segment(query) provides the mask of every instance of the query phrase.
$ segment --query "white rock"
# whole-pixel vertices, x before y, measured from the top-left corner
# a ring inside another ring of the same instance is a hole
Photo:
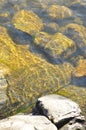
[[[57,130],[57,129],[55,125],[50,122],[52,121],[49,121],[46,117],[42,116],[38,116],[24,115],[16,115],[2,120],[0,122],[0,130]]]
[[[65,120],[67,122],[71,120],[73,118],[79,118],[79,120],[83,121],[85,120],[83,115],[82,117],[81,115],[81,111],[78,105],[78,104],[67,98],[62,96],[58,95],[51,94],[51,95],[44,96],[38,99],[38,101],[37,101],[35,109],[33,110],[33,114],[38,114],[42,115],[40,114],[44,115],[54,122],[59,128],[60,126],[59,127],[60,123],[64,123],[63,125],[65,124]]]

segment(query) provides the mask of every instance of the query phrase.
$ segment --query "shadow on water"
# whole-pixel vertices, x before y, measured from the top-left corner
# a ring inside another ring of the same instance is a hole
[[[15,28],[11,25],[7,25],[8,34],[9,34],[11,38],[16,44],[20,44],[24,45],[31,44],[33,41],[33,37],[29,34],[20,30]]]
[[[54,58],[49,52],[49,50],[45,50],[44,47],[39,46],[41,45],[37,45],[34,43],[34,39],[33,36],[32,36],[29,34],[20,30],[13,27],[13,25],[7,25],[6,27],[8,31],[8,33],[11,38],[16,44],[23,45],[29,45],[29,50],[30,48],[29,52],[30,50],[33,54],[34,53],[38,55],[38,53],[40,57],[41,55],[41,58],[45,59],[46,61],[52,64],[61,64],[64,62],[60,59],[62,58]]]
[[[75,4],[71,5],[70,9],[71,9],[75,12],[76,16],[78,16],[81,20],[82,22],[83,20],[83,25],[86,26],[86,2],[85,0],[85,4],[81,5],[82,4]]]
[[[76,85],[80,87],[85,87],[86,89],[86,76],[81,76],[83,77],[73,77],[72,82],[73,85]]]

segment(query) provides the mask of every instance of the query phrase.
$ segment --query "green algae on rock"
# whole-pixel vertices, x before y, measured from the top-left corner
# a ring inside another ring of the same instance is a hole
[[[3,104],[2,108],[0,111],[0,118],[3,118],[9,115],[12,115],[18,112],[19,112],[20,109],[23,110],[28,107],[28,111],[30,110],[30,106],[32,105],[39,95],[41,95],[55,91],[60,87],[69,84],[71,81],[71,73],[73,70],[73,68],[69,67],[71,65],[64,65],[62,64],[61,66],[57,65],[53,65],[49,63],[32,53],[28,50],[28,46],[18,45],[15,44],[12,40],[7,33],[7,29],[3,27],[0,27],[1,28],[0,35],[0,68],[4,71],[6,67],[7,69],[6,78],[8,85],[6,89],[6,92],[8,99],[5,105]],[[3,49],[2,47],[3,45]]]
[[[86,34],[85,36],[86,32],[86,28],[82,25],[80,25],[72,23],[67,25],[66,25],[64,29],[64,33],[70,38],[74,41],[75,41],[76,45],[78,50],[76,51],[79,51],[81,54],[82,55],[86,57]]]
[[[77,66],[76,65],[74,74],[77,78],[78,77],[86,76],[86,59],[80,59]]]
[[[12,64],[11,63],[12,59],[15,59],[13,58],[18,56],[15,45],[14,44],[11,39],[7,33],[7,31],[4,27],[0,27],[0,31],[1,29],[0,34],[0,61],[1,63],[5,63],[7,66],[9,63],[10,67]],[[14,64],[15,66],[15,61]]]
[[[75,67],[72,77],[73,77],[72,80],[73,78],[72,83],[79,86],[86,87],[86,59],[80,59],[77,66]]]
[[[83,3],[82,0],[75,0],[77,1],[73,0],[63,0],[65,1],[62,0],[62,1],[64,5],[69,7],[74,4],[78,4]]]
[[[43,28],[43,24],[42,21],[34,12],[26,10],[21,10],[15,14],[12,20],[13,23],[15,27],[16,28],[28,33],[33,34],[39,31]]]
[[[42,29],[46,32],[51,33],[49,34],[57,33],[59,30],[59,25],[58,24],[54,22],[49,22],[51,23],[45,23],[44,29]]]
[[[76,47],[74,42],[70,39],[68,38],[64,35],[60,33],[55,33],[54,35],[50,35],[50,34],[43,32],[41,32],[37,34],[35,38],[35,44],[36,44],[40,47],[44,48],[44,52],[45,52],[52,57],[56,59],[60,58],[61,61],[62,57],[64,59],[69,57],[67,56],[69,56],[75,52],[76,51]],[[61,55],[61,59],[60,57]]]
[[[73,16],[73,12],[68,8],[64,6],[55,5],[51,5],[47,10],[47,12],[51,18],[56,19],[62,19],[67,18]]]

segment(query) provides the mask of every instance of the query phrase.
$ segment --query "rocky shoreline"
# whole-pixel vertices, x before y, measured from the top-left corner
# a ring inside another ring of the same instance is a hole
[[[33,130],[85,130],[86,128],[84,122],[85,122],[85,118],[84,117],[81,113],[81,111],[78,105],[79,104],[77,104],[71,100],[63,96],[59,95],[52,94],[50,95],[44,96],[39,98],[36,103],[32,111],[32,113],[26,115],[22,113],[12,116],[2,120],[0,120],[0,130],[30,130],[28,129]]]

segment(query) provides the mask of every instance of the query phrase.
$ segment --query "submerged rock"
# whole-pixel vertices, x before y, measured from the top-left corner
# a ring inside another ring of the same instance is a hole
[[[72,83],[76,85],[86,87],[86,60],[84,59],[80,59],[77,64],[78,64],[75,68],[75,69],[72,76]]]
[[[60,33],[55,33],[54,35],[50,35],[50,34],[43,32],[41,32],[37,34],[35,38],[35,44],[39,46],[39,47],[47,54],[45,55],[51,57],[52,60],[53,57],[53,61],[54,59],[56,63],[62,62],[61,63],[65,60],[63,59],[66,59],[67,58],[76,51],[76,47],[74,42],[70,39],[68,38],[64,35]]]
[[[4,12],[4,10],[1,14],[0,12],[0,24],[3,23],[1,24],[5,23],[6,24],[9,20],[10,16],[9,12]],[[0,6],[1,6],[1,5],[0,4]],[[2,10],[3,10],[3,9],[2,8]]]
[[[75,66],[75,70],[74,74],[77,78],[78,77],[86,76],[86,59],[80,59],[78,62],[76,68]]]
[[[74,41],[75,41],[77,48],[78,53],[84,56],[85,58],[86,56],[86,34],[85,36],[86,32],[86,28],[84,26],[72,23],[67,25],[66,26],[64,30],[64,33],[70,38]]]
[[[29,49],[27,46],[19,45],[15,44],[10,37],[6,28],[2,27],[0,27],[0,51],[0,61],[2,65],[2,69],[7,68],[9,69],[9,73],[8,71],[6,78],[8,82],[7,91],[6,95],[8,96],[8,101],[7,103],[2,105],[2,109],[0,111],[0,118],[3,118],[9,115],[13,115],[13,114],[17,113],[22,110],[26,111],[30,111],[32,106],[37,98],[39,96],[44,94],[45,93],[51,93],[55,91],[60,87],[69,84],[71,81],[71,72],[73,71],[73,67],[68,63],[60,65],[55,65],[51,64],[45,60],[41,58],[29,51]],[[3,49],[2,47],[3,45]],[[4,106],[5,104],[5,108]]]
[[[34,12],[26,10],[22,10],[18,12],[14,15],[14,16],[12,20],[13,24],[14,24],[15,28],[19,29],[30,34],[33,34],[39,31],[43,28],[43,24],[42,21]]]
[[[57,33],[59,29],[59,25],[57,23],[53,22],[49,23],[45,23],[44,30],[46,32],[51,33],[49,34]]]
[[[55,5],[51,5],[48,9],[47,12],[51,18],[56,19],[62,19],[67,18],[73,16],[73,12],[68,8],[64,6]]]

